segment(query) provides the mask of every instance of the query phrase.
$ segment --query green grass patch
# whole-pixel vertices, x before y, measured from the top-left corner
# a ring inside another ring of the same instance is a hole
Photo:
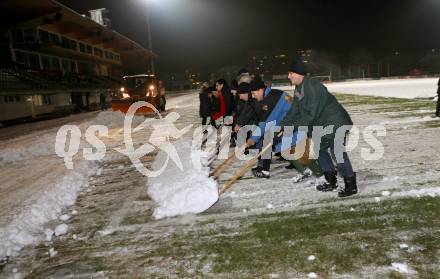
[[[375,112],[379,113],[380,112],[384,113],[391,112],[402,112],[402,114],[398,114],[404,117],[409,117],[413,115],[413,114],[417,114],[417,111],[422,110],[431,110],[433,114],[435,111],[435,105],[434,103],[430,101],[420,100],[409,100],[409,99],[405,101],[407,102],[403,102],[397,105],[389,106],[384,106],[370,109],[371,112]]]
[[[170,241],[160,244],[153,255],[168,258],[185,258],[195,254],[204,256],[205,261],[211,262],[213,271],[218,274],[232,274],[234,278],[257,277],[274,272],[285,274],[292,271],[303,273],[315,272],[323,278],[328,278],[333,273],[358,275],[362,267],[377,267],[390,266],[393,261],[406,262],[426,278],[434,278],[440,276],[439,270],[431,267],[439,264],[440,234],[440,199],[436,198],[406,199],[364,204],[354,206],[328,207],[324,209],[261,215],[242,220],[242,227],[237,231],[224,227],[214,231],[200,232],[196,234],[174,235]],[[399,244],[403,242],[423,248],[413,253],[402,253],[397,260],[389,255],[394,251],[399,252]],[[399,274],[390,272],[387,276],[397,279]],[[308,255],[313,255],[317,258],[314,262],[308,260]],[[402,235],[409,235],[409,239],[401,240]]]
[[[421,125],[422,130],[424,128],[439,128],[440,126],[440,121],[438,120],[436,121],[429,121],[422,124],[424,125]]]
[[[348,94],[335,93],[334,95],[338,100],[341,103],[348,106],[367,105],[397,105],[406,104],[414,101],[415,100],[399,98],[383,97],[371,96],[367,96]]]
[[[400,98],[394,98],[370,96],[364,96],[348,94],[344,94],[336,93],[335,95],[339,102],[345,106],[354,106],[369,105],[374,107],[367,109],[371,112],[378,113],[403,112],[396,115],[390,115],[390,118],[402,118],[407,117],[418,116],[423,117],[434,113],[435,109],[435,103],[431,101],[425,100],[408,99]],[[431,110],[433,113],[423,112],[417,112],[421,110]]]
[[[148,212],[143,212],[143,214],[139,215],[127,216],[122,220],[121,225],[128,225],[143,224],[148,223],[153,221],[154,219],[152,216],[153,211],[151,210],[146,211]]]

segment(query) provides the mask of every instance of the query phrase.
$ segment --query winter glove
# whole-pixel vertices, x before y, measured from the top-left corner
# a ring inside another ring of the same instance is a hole
[[[255,145],[255,143],[252,139],[248,139],[246,143],[246,146],[249,147]]]

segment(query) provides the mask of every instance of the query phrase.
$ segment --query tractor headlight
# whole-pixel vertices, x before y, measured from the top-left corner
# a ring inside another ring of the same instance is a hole
[[[130,98],[130,95],[127,93],[122,93],[123,98],[125,99],[126,98]]]
[[[155,86],[154,85],[150,85],[149,88],[149,90],[154,90],[155,88]]]

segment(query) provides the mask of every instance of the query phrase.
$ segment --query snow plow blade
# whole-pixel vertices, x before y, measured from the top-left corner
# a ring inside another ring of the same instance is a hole
[[[124,100],[120,99],[122,100],[112,100],[111,105],[112,103],[112,110],[115,111],[120,111],[125,114],[126,114],[131,105],[137,101],[133,100]],[[147,107],[142,107],[137,110],[135,114],[138,115],[154,115],[155,113],[151,108]],[[153,100],[152,98],[147,100],[147,102],[151,103],[152,105],[156,107],[156,103],[154,98]]]

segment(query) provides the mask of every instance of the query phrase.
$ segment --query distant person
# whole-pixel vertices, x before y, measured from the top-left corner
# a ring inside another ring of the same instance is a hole
[[[235,79],[234,78],[231,82],[231,93],[233,97],[233,110],[232,115],[233,117],[231,126],[234,127],[236,124],[238,112],[237,111],[237,105],[239,101],[238,86],[237,80]],[[235,147],[236,145],[237,136],[236,132],[232,131],[231,136],[230,143],[230,147]]]
[[[236,79],[239,86],[242,83],[246,83],[250,84],[252,78],[248,70],[244,68],[242,69],[240,69],[237,74],[237,79]]]
[[[212,88],[210,88],[208,82],[204,82],[206,83],[203,83],[202,87],[199,93],[199,98],[200,104],[199,111],[199,115],[202,119],[202,125],[206,125],[207,124],[207,120],[211,115],[211,109],[210,96],[211,92],[210,92]]]
[[[165,111],[166,101],[165,92],[165,88],[163,83],[160,79],[158,82],[158,86],[157,91],[158,89],[157,101],[158,111],[162,112]]]
[[[102,111],[106,110],[107,106],[106,108],[106,93],[102,91],[100,94],[100,108]]]
[[[437,100],[436,115],[438,117],[440,117],[440,77],[438,83],[437,96]]]

